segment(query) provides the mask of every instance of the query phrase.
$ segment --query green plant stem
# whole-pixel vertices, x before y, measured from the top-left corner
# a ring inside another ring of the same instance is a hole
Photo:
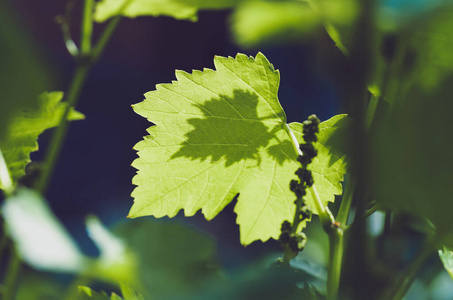
[[[394,300],[398,300],[402,299],[409,289],[416,277],[421,268],[424,264],[429,256],[434,252],[434,248],[433,248],[431,243],[426,243],[422,248],[415,259],[404,273],[400,277],[393,286],[388,295],[390,295],[385,299]]]
[[[299,226],[301,219],[300,221],[299,213],[301,209],[303,202],[303,201],[302,197],[298,197],[296,201],[296,209],[294,214],[294,218],[292,224],[291,233],[296,233],[297,229]]]
[[[327,300],[333,300],[337,299],[338,293],[341,274],[343,254],[344,248],[344,237],[343,228],[332,226],[328,233],[329,241],[329,255],[327,285]]]
[[[15,250],[13,245],[11,243],[11,257],[10,257],[6,272],[6,277],[4,283],[3,295],[2,295],[1,299],[6,300],[13,300],[15,297],[16,284],[18,277],[20,269],[21,263],[19,258]]]
[[[346,187],[345,190],[336,220],[339,223],[343,226],[346,226],[347,224],[349,214],[353,196],[353,192],[355,188],[355,183],[353,178],[350,178]]]
[[[76,70],[66,94],[66,99],[67,106],[60,120],[59,125],[55,131],[45,158],[43,172],[37,185],[37,191],[44,194],[47,189],[50,179],[55,167],[56,162],[60,154],[61,150],[68,127],[68,123],[67,118],[71,108],[75,106],[84,83],[90,68],[90,64],[84,60],[76,66]]]
[[[382,205],[378,204],[375,204],[369,209],[359,218],[356,219],[353,224],[343,227],[345,232],[346,231],[350,230],[353,226],[363,226],[363,222],[369,217],[377,211],[381,209],[382,209]]]
[[[91,42],[93,27],[93,12],[94,4],[93,0],[85,0],[84,3],[84,7],[82,20],[81,35],[81,43],[80,50],[82,55],[87,55],[90,53],[91,49]]]
[[[93,49],[92,50],[92,62],[96,62],[97,61],[104,50],[113,33],[118,25],[122,17],[120,16],[116,16],[109,22],[103,33],[100,37],[97,43]]]
[[[70,27],[71,14],[73,10],[75,4],[75,0],[69,0],[66,5],[64,17],[60,20],[61,24],[61,28],[66,47],[69,53],[74,57],[75,57],[79,54],[79,50],[77,46],[74,42],[72,38]]]
[[[91,68],[100,56],[105,48],[116,27],[119,24],[120,16],[110,21],[100,38],[98,42],[92,51],[84,57],[78,60],[75,72],[67,92],[65,95],[65,99],[67,106],[58,126],[54,134],[45,157],[43,174],[41,176],[36,188],[39,193],[44,194],[47,189],[49,183],[61,150],[68,128],[68,123],[67,118],[71,108],[76,106],[79,96],[88,74]],[[88,19],[92,22],[92,16]],[[82,38],[83,41],[86,38]]]
[[[325,207],[322,202],[318,193],[315,185],[313,184],[309,189],[310,192],[314,200],[314,201],[317,211],[319,217],[322,225],[325,230],[331,226],[334,221],[333,216],[328,207]]]
[[[378,105],[380,100],[379,97],[377,97],[373,95],[371,95],[370,100],[368,104],[366,116],[366,126],[367,130],[370,130],[371,127],[373,122]]]

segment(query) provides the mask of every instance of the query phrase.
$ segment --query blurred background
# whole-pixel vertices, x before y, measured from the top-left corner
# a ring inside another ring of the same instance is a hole
[[[174,69],[189,71],[213,67],[213,56],[235,56],[238,52],[254,56],[261,50],[281,74],[279,98],[290,122],[297,121],[301,122],[314,113],[323,121],[336,114],[345,112],[340,102],[334,79],[339,70],[332,69],[336,58],[343,55],[324,29],[315,30],[313,34],[295,34],[296,38],[287,38],[292,32],[281,31],[271,36],[273,42],[253,43],[253,36],[239,36],[232,31],[232,10],[216,11],[200,11],[197,22],[183,21],[164,16],[152,17],[123,18],[100,59],[90,72],[76,108],[86,116],[86,120],[72,122],[46,197],[52,209],[78,243],[86,255],[96,256],[100,252],[86,233],[85,218],[92,213],[110,228],[119,227],[124,236],[128,235],[126,228],[135,228],[139,237],[131,237],[133,243],[139,243],[144,258],[151,253],[165,257],[166,250],[154,249],[142,240],[149,239],[170,242],[173,233],[183,231],[189,236],[195,232],[201,236],[199,244],[215,253],[215,258],[200,253],[197,261],[214,262],[229,274],[239,274],[236,284],[237,294],[215,282],[202,296],[194,292],[194,299],[212,299],[212,290],[224,290],[223,298],[214,293],[217,299],[258,299],[255,292],[261,290],[260,299],[276,299],[277,292],[286,291],[288,300],[292,295],[285,283],[287,273],[262,273],[262,266],[272,264],[281,253],[278,241],[256,242],[244,248],[239,242],[239,229],[235,222],[234,201],[214,219],[208,222],[200,213],[186,219],[181,211],[176,218],[155,220],[151,216],[130,221],[126,218],[133,201],[130,195],[134,187],[131,182],[136,171],[130,165],[137,156],[132,147],[145,136],[150,123],[133,112],[130,106],[143,100],[143,94],[154,89],[156,84],[169,83],[175,79]],[[11,26],[25,38],[30,48],[26,51],[35,53],[41,61],[40,70],[30,69],[30,73],[42,74],[48,79],[45,84],[47,91],[66,91],[75,67],[74,60],[67,51],[57,16],[64,14],[67,1],[48,0],[44,3],[30,0],[2,1],[3,14],[8,16]],[[316,218],[307,228],[309,239],[307,247],[294,264],[304,276],[301,281],[318,290],[323,290],[326,258],[328,251],[326,238]],[[382,0],[378,17],[382,31],[404,31],[413,22],[447,0]],[[435,256],[411,289],[408,299],[453,299],[451,280]],[[403,233],[399,232],[382,243],[382,256],[397,269],[403,269],[414,255],[414,248],[421,238],[415,230],[406,228],[404,221]],[[78,41],[82,1],[76,1],[71,22],[74,41]],[[39,137],[40,151],[32,154],[32,161],[41,161],[53,132],[47,131]],[[370,220],[370,235],[376,237],[382,234],[383,214],[377,213]],[[186,276],[197,277],[209,272],[188,266]],[[66,283],[71,282],[71,276],[56,276],[46,273],[54,281]],[[168,274],[157,273],[149,276],[153,281],[158,277],[171,278],[177,275],[169,270]],[[102,23],[95,26],[94,39],[98,37],[106,24]],[[23,77],[22,86],[16,87],[17,91],[32,84]],[[168,256],[177,255],[192,250],[182,248]],[[29,267],[25,267],[24,274],[37,275]],[[2,81],[6,82],[9,74],[2,74]],[[31,68],[24,59],[23,69]],[[180,299],[177,293],[170,299]],[[150,231],[143,230],[150,224]],[[149,221],[148,225],[138,226]]]

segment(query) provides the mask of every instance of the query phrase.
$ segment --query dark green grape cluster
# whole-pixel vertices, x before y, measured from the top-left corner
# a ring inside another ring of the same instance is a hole
[[[281,229],[281,234],[279,238],[279,241],[283,248],[287,246],[292,253],[294,253],[294,257],[296,256],[298,252],[302,251],[305,247],[307,239],[305,234],[303,232],[295,233],[292,232],[292,227],[290,222],[286,221],[285,220],[282,224]]]
[[[307,120],[303,122],[303,136],[305,143],[299,145],[302,154],[297,159],[301,166],[295,173],[299,179],[290,181],[290,190],[294,192],[297,198],[295,202],[297,211],[293,224],[287,221],[282,223],[281,232],[279,240],[283,248],[287,248],[292,252],[293,256],[304,249],[306,242],[306,238],[305,234],[301,232],[297,233],[297,228],[301,221],[311,218],[312,213],[309,207],[304,203],[303,198],[307,192],[307,188],[312,186],[314,182],[311,171],[307,169],[307,167],[317,155],[317,151],[314,146],[313,143],[317,141],[317,137],[316,135],[319,131],[319,125],[320,121],[315,115],[311,115]]]

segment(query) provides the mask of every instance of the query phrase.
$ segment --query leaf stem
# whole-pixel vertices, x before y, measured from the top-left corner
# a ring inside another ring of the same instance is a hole
[[[81,35],[81,39],[80,50],[82,55],[87,55],[90,53],[91,49],[91,42],[93,27],[93,7],[94,3],[93,0],[85,0],[84,3],[84,7],[82,20]]]
[[[336,220],[338,222],[343,226],[346,226],[347,224],[349,214],[353,196],[353,192],[355,188],[355,181],[354,179],[350,177],[350,178],[345,189],[345,190]]]
[[[65,12],[64,16],[60,17],[57,17],[57,22],[61,23],[61,28],[65,44],[66,47],[69,53],[74,57],[78,56],[79,54],[79,50],[77,46],[74,42],[71,35],[71,32],[69,24],[70,24],[71,16],[72,11],[75,4],[75,0],[70,0],[66,5]]]
[[[122,17],[121,16],[117,16],[112,19],[104,30],[97,43],[92,50],[92,62],[96,62],[99,58],[106,46],[112,35],[119,23]]]

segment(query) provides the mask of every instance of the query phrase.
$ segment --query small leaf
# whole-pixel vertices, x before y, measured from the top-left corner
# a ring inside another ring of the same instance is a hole
[[[10,123],[4,136],[0,141],[0,148],[4,156],[8,168],[11,174],[14,183],[25,174],[25,167],[30,161],[30,153],[38,150],[38,145],[37,140],[39,135],[45,130],[57,126],[68,104],[61,102],[63,96],[63,92],[42,93],[37,102],[37,107],[34,109],[27,108],[13,118]],[[67,120],[80,120],[84,118],[82,114],[71,109]],[[2,187],[0,181],[0,189]]]
[[[138,186],[131,195],[136,199],[130,213],[130,217],[153,215],[157,217],[176,215],[180,209],[184,209],[186,216],[192,216],[200,209],[208,220],[214,217],[240,193],[235,210],[238,216],[237,222],[240,226],[241,242],[245,245],[259,239],[265,241],[270,238],[278,238],[282,221],[293,219],[295,197],[289,189],[289,182],[296,177],[294,173],[299,166],[296,152],[286,129],[286,116],[277,98],[279,73],[260,52],[255,58],[239,54],[234,58],[215,57],[214,62],[217,70],[194,71],[190,74],[180,71],[176,72],[177,81],[170,84],[157,85],[157,90],[147,93],[144,101],[134,106],[134,110],[157,125],[148,129],[149,135],[135,146],[140,157],[132,163],[139,170],[132,182]],[[345,170],[342,156],[332,156],[327,149],[321,149],[318,166],[313,168],[319,181],[324,202],[333,201],[334,194],[341,194],[340,182]],[[325,127],[327,141],[337,129],[333,126]],[[292,124],[293,128],[301,135],[302,125]],[[332,124],[346,116],[336,117]]]

